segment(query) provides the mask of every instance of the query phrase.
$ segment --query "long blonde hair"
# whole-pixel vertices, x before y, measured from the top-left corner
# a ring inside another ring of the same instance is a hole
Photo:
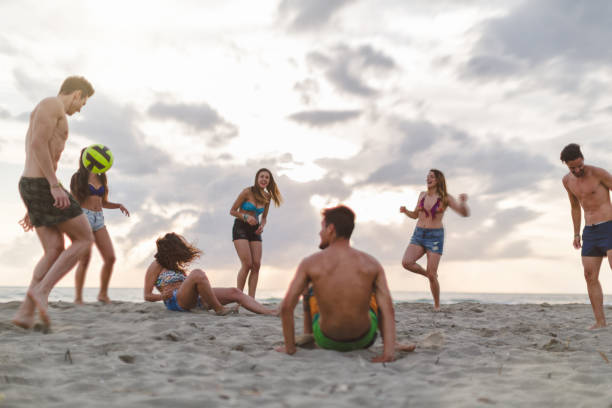
[[[439,196],[444,207],[448,206],[448,196],[445,178],[444,174],[440,170],[434,169],[429,169],[434,175],[437,181],[436,186],[436,191]]]
[[[262,168],[257,171],[255,177],[254,184],[251,188],[256,200],[267,204],[270,202],[270,198],[274,201],[276,207],[280,206],[283,200],[282,196],[279,190],[277,185],[274,180],[271,171],[266,168]],[[264,193],[263,189],[260,188],[257,182],[258,177],[260,173],[264,171],[268,173],[270,178],[268,184],[267,189],[270,195],[268,198]]]

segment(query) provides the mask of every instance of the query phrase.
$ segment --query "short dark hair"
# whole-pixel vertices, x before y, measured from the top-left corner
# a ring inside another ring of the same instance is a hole
[[[354,228],[355,213],[348,207],[343,205],[340,205],[335,207],[324,209],[322,212],[326,226],[333,224],[335,228],[337,236],[349,239]]]
[[[580,147],[578,144],[572,143],[564,147],[564,148],[561,153],[560,158],[562,162],[566,163],[569,161],[575,160],[579,158],[584,158],[581,152]]]
[[[59,94],[69,95],[76,91],[81,90],[81,97],[91,97],[94,93],[93,85],[82,76],[70,76],[64,80],[60,88]]]

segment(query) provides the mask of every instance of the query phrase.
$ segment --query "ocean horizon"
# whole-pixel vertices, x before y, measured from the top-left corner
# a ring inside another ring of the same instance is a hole
[[[568,304],[572,303],[583,304],[590,304],[588,294],[584,293],[565,294],[559,293],[480,293],[458,292],[441,292],[441,304],[472,303],[503,304],[539,304],[543,303],[554,304]],[[109,297],[115,301],[143,303],[143,288],[109,288]],[[433,303],[431,294],[426,292],[392,291],[393,303]],[[0,303],[23,300],[26,293],[27,287],[19,286],[0,286]],[[74,298],[74,287],[55,287],[49,297],[49,301],[54,302],[58,301],[67,302],[72,302]],[[263,302],[280,302],[284,295],[284,291],[273,291],[259,290],[256,299]],[[98,288],[84,288],[83,295],[85,302],[96,302]],[[612,305],[612,294],[604,296],[604,305]]]

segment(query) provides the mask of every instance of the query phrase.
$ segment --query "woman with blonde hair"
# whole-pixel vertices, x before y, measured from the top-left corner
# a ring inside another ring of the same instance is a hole
[[[234,202],[230,210],[230,215],[236,218],[232,230],[232,239],[241,263],[237,278],[237,289],[243,290],[248,278],[248,295],[254,298],[255,296],[262,256],[262,239],[261,235],[266,224],[269,207],[272,200],[277,208],[282,202],[282,197],[270,170],[262,168],[256,172],[254,185],[243,189]]]
[[[440,288],[437,275],[438,266],[443,252],[444,238],[444,231],[442,219],[447,208],[451,208],[459,214],[465,217],[469,216],[469,209],[466,203],[468,198],[466,194],[460,194],[458,201],[452,196],[447,193],[445,177],[442,172],[436,169],[431,169],[426,177],[427,190],[420,193],[415,209],[411,211],[407,210],[405,206],[400,207],[400,211],[409,217],[418,220],[412,237],[402,259],[402,266],[409,271],[428,277],[434,301],[434,310],[438,311],[440,307]],[[426,254],[427,258],[427,265],[425,269],[415,262]]]

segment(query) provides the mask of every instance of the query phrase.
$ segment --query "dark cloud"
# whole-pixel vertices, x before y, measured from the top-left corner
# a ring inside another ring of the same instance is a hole
[[[394,60],[390,57],[368,45],[361,46],[354,48],[342,44],[332,49],[327,55],[320,52],[312,52],[307,55],[307,59],[308,63],[315,67],[323,69],[327,78],[337,89],[348,94],[363,97],[370,97],[375,96],[380,92],[366,82],[372,77],[377,77],[382,74],[387,75],[398,67]]]
[[[172,158],[166,153],[155,147],[145,143],[145,138],[136,123],[139,118],[138,113],[129,106],[122,106],[115,103],[102,94],[96,93],[87,103],[79,115],[78,119],[71,126],[71,131],[82,135],[88,139],[89,143],[100,143],[110,147],[114,154],[115,161],[113,170],[117,170],[124,174],[137,176],[157,172],[165,165],[172,165]]]
[[[359,117],[363,112],[359,110],[313,110],[309,111],[304,111],[295,113],[289,116],[289,118],[299,123],[314,127],[323,127],[332,125],[343,122],[346,122]]]
[[[463,76],[479,79],[500,80],[508,78],[533,79],[524,86],[540,88],[544,86],[551,87],[558,91],[570,93],[578,91],[603,94],[608,86],[607,82],[590,75],[593,68],[609,70],[612,55],[609,51],[609,41],[612,36],[612,4],[606,0],[583,1],[564,0],[541,0],[535,2],[524,1],[504,16],[488,20],[480,26],[481,36],[472,51],[472,56],[463,69]]]
[[[307,1],[293,0],[283,0],[279,5],[278,11],[279,17],[292,31],[304,31],[318,29],[326,25],[331,19],[335,15],[344,7],[349,4],[354,2],[354,0],[311,0]]]
[[[149,115],[161,119],[170,119],[186,125],[197,132],[202,132],[206,134],[208,144],[211,146],[219,146],[226,143],[231,139],[238,136],[238,127],[221,117],[218,112],[205,103],[197,105],[181,104],[171,104],[159,102],[151,106],[148,111]]]
[[[547,156],[525,149],[518,143],[499,141],[482,141],[452,126],[437,125],[424,121],[398,121],[392,125],[399,131],[400,138],[390,150],[385,162],[371,173],[363,183],[368,184],[380,184],[401,185],[421,183],[429,167],[439,168],[447,175],[468,175],[477,179],[480,191],[489,194],[498,194],[507,193],[519,189],[529,190],[537,187],[539,181],[553,175],[554,167]],[[427,167],[416,171],[415,164],[425,154],[428,158]]]

